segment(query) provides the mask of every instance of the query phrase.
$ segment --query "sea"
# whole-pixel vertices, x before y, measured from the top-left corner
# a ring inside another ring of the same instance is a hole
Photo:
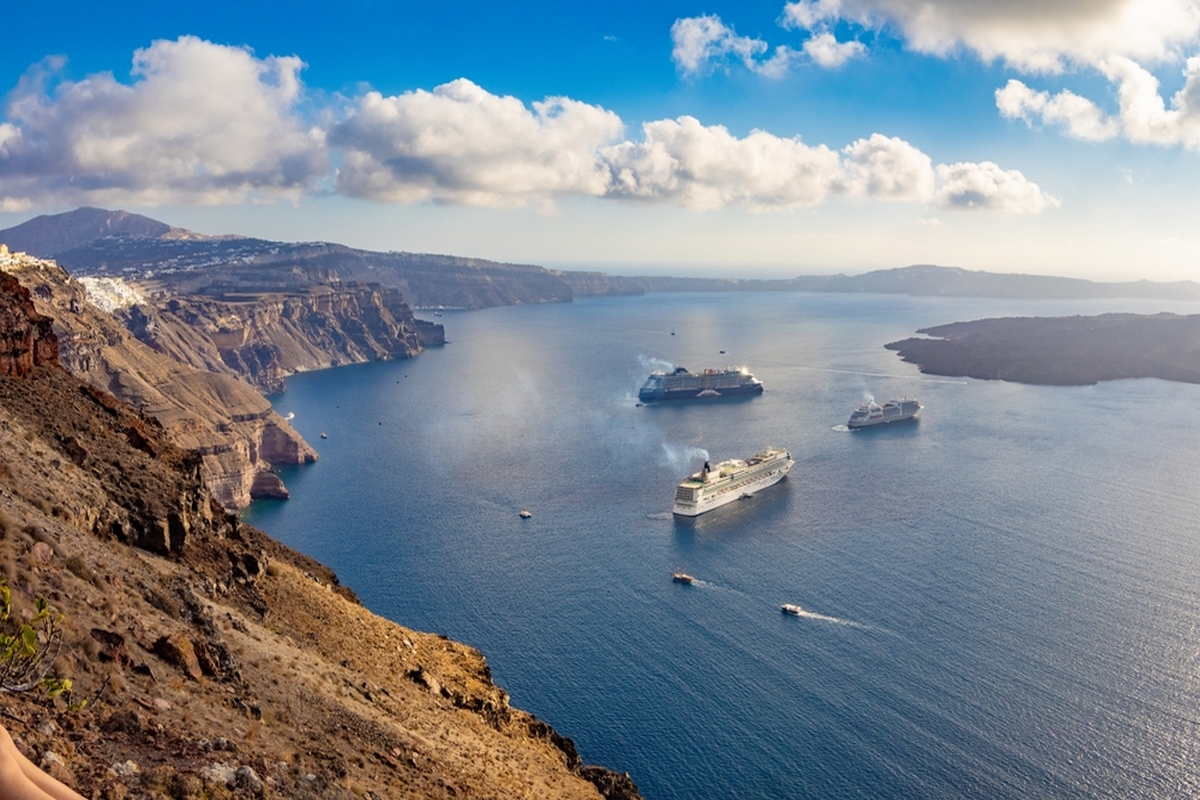
[[[480,648],[511,700],[573,739],[585,761],[629,773],[647,800],[683,798],[1179,798],[1200,792],[1200,386],[1145,378],[1062,388],[926,375],[882,346],[927,326],[988,317],[1086,315],[1112,311],[1197,313],[1196,304],[1140,300],[1040,301],[804,293],[680,293],[443,313],[448,344],[406,361],[379,362],[297,375],[272,403],[322,454],[318,464],[281,470],[292,499],[256,503],[244,517],[277,538],[331,566],[371,610],[411,628],[440,633]],[[673,519],[674,486],[704,462],[752,455],[767,444],[788,448],[796,463],[777,486],[693,520]],[[766,387],[761,397],[711,403],[638,406],[637,390],[653,368],[748,366]],[[850,411],[865,400],[909,396],[925,406],[916,421],[856,431],[845,428]],[[676,569],[697,577],[691,586],[671,581]],[[803,606],[801,617],[782,614],[784,602]]]

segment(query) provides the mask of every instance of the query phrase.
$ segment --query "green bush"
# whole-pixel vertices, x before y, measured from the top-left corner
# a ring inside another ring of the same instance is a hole
[[[71,691],[71,681],[51,674],[52,664],[62,648],[62,615],[52,613],[45,599],[39,597],[36,601],[37,613],[28,623],[18,624],[10,623],[12,608],[12,595],[8,586],[0,583],[0,677],[0,691],[14,693],[38,690],[52,698]]]

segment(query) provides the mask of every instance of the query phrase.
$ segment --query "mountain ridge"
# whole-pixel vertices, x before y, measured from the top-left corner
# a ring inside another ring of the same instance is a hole
[[[121,234],[149,238],[204,240],[214,238],[165,223],[142,215],[119,210],[114,211],[95,207],[80,207],[73,211],[52,215],[41,215],[0,232],[0,240],[12,250],[24,252],[50,259],[61,252],[85,245],[93,240]]]
[[[1034,299],[1087,299],[1111,297],[1200,300],[1200,283],[1136,281],[1110,282],[1023,273],[1001,273],[925,264],[875,270],[858,274],[805,275],[773,279],[705,278],[612,275],[604,272],[547,269],[536,265],[499,262],[480,258],[396,251],[376,252],[328,242],[276,242],[244,236],[199,234],[139,215],[88,208],[57,215],[37,217],[0,233],[0,242],[42,257],[52,257],[74,274],[144,276],[148,272],[160,288],[182,294],[231,289],[277,290],[340,280],[375,282],[402,291],[411,307],[472,308],[543,302],[569,302],[577,296],[637,295],[655,292],[780,291],[896,293],[920,296],[991,297]],[[125,221],[98,225],[102,213]],[[51,234],[55,224],[70,229],[70,233]]]

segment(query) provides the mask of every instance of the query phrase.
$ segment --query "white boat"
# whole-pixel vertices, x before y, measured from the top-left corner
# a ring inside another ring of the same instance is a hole
[[[849,428],[858,428],[907,420],[914,418],[923,407],[916,399],[891,399],[881,405],[872,401],[860,406],[852,412],[847,424]]]
[[[712,466],[706,461],[701,470],[680,482],[676,488],[673,511],[676,516],[694,517],[744,497],[749,496],[782,480],[794,464],[787,450],[768,446],[761,452],[747,459],[729,459]]]
[[[798,616],[802,614],[804,610],[801,606],[793,604],[784,604],[780,607],[782,612]]]

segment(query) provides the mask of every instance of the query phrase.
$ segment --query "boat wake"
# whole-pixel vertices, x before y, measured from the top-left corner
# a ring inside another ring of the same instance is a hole
[[[802,609],[798,611],[789,611],[787,615],[804,618],[865,630],[875,630],[872,626],[856,622],[822,614]]]
[[[650,520],[673,520],[674,516],[673,512],[657,512],[655,513],[647,513],[646,518]]]
[[[851,429],[845,424],[839,424],[832,427],[831,430],[839,432],[849,432]]]

